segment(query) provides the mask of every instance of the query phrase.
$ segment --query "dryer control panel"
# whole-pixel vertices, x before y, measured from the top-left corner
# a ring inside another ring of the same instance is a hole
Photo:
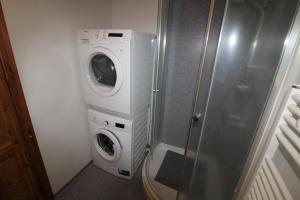
[[[128,43],[131,40],[132,36],[132,30],[122,29],[87,29],[83,30],[80,30],[78,33],[78,42],[81,43],[87,43],[106,42],[116,42],[116,44]]]

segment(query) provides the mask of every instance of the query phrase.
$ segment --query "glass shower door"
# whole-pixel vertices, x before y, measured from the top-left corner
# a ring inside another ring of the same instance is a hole
[[[228,0],[223,18],[221,8],[217,14],[219,3],[215,3],[211,19],[211,24],[210,34],[207,39],[208,43],[207,47],[212,49],[206,51],[203,60],[201,81],[199,85],[197,99],[195,103],[194,120],[191,125],[190,134],[187,149],[181,189],[178,199],[185,199],[222,200],[231,199],[243,168],[257,129],[276,75],[286,40],[298,6],[298,0]],[[220,37],[214,34],[220,28],[217,23],[223,19]],[[217,51],[213,49],[217,42]]]

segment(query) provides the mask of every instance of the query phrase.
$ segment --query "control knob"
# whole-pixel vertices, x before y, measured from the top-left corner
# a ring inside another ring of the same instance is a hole
[[[109,124],[109,122],[108,121],[104,121],[104,126],[110,125]]]

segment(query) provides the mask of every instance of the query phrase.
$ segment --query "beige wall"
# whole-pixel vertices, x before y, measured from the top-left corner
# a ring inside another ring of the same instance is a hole
[[[158,0],[112,0],[112,28],[124,28],[133,29],[139,31],[152,33],[156,33],[157,16],[158,4]]]
[[[89,144],[88,129],[86,115],[86,110],[83,101],[81,91],[81,85],[79,79],[79,65],[77,53],[76,38],[76,31],[81,28],[111,28],[111,2],[107,0],[20,0],[1,0],[15,57],[28,106],[42,155],[53,190],[56,192],[87,164],[91,160]]]

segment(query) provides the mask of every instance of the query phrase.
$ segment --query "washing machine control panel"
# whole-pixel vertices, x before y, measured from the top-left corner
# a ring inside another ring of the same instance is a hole
[[[119,130],[127,130],[125,124],[123,123],[115,122],[113,121],[103,120],[101,124],[106,127],[107,127]]]
[[[95,117],[97,116],[92,116],[91,118],[91,122],[92,121],[105,127],[107,127],[113,129],[126,131],[127,129],[126,125],[124,123],[120,122],[112,121],[99,118]]]

